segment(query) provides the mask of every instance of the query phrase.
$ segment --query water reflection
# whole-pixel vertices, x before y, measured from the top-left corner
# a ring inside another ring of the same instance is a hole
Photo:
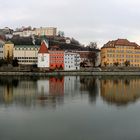
[[[101,97],[107,102],[111,104],[122,105],[126,105],[130,103],[135,102],[140,96],[139,88],[140,86],[140,79],[137,77],[121,77],[123,78],[114,77],[112,78],[108,77],[106,78],[102,78],[101,81]]]
[[[51,105],[52,107],[56,107],[56,104],[61,104],[63,103],[64,89],[64,77],[51,77],[47,79],[39,79],[37,82],[37,97],[36,97],[38,101],[38,104],[39,102],[42,106]]]
[[[82,76],[84,77],[82,77],[81,75],[80,79],[81,87],[80,85],[80,90],[83,91],[88,92],[89,98],[90,103],[92,103],[96,101],[96,99],[98,96],[100,92],[100,83],[99,79],[94,77],[88,77],[90,76],[86,77]]]
[[[117,105],[126,105],[130,103],[135,102],[140,96],[139,88],[140,86],[140,78],[138,77],[103,77],[81,76],[60,76],[58,77],[37,78],[29,77],[0,77],[0,104],[10,105],[13,104],[29,107],[38,105],[43,107],[48,106],[54,107],[54,108],[58,105],[63,105],[65,101],[70,100],[76,99],[80,100],[81,99],[88,100],[89,103],[96,103],[96,101],[102,99],[107,103]],[[102,98],[97,98],[100,97]]]

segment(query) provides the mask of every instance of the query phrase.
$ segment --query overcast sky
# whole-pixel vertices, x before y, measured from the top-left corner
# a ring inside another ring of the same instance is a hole
[[[14,28],[24,26],[41,27],[46,27],[50,26],[52,27],[56,27],[60,30],[64,31],[66,36],[73,37],[80,41],[83,44],[87,44],[91,41],[96,41],[101,48],[104,43],[110,40],[121,38],[126,38],[130,40],[130,41],[134,41],[140,44],[140,0],[4,0],[6,1],[0,0],[0,28],[6,27]]]

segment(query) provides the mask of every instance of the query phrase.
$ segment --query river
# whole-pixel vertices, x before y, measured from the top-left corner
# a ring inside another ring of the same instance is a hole
[[[140,138],[140,76],[101,76],[97,77],[93,76],[77,76],[41,77],[43,78],[13,76],[9,77],[1,76],[0,79],[0,139],[3,140],[139,140]]]

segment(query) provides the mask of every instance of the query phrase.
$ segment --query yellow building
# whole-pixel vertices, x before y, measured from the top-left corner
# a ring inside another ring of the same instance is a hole
[[[135,67],[140,67],[140,46],[133,42],[130,42],[126,39],[120,39],[116,40],[110,41],[104,45],[101,49],[101,66],[112,66],[116,64],[117,65],[122,66],[129,65]]]
[[[5,43],[4,48],[4,59],[12,58],[11,59],[13,58],[13,54],[14,44],[10,41],[9,41]]]

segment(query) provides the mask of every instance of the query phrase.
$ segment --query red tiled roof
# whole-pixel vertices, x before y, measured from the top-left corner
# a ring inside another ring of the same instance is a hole
[[[139,45],[134,42],[131,42],[126,39],[116,39],[118,40],[113,40],[106,43],[103,47],[104,48],[112,48],[113,46],[113,49],[116,45],[127,46],[133,46],[137,48],[139,48]]]
[[[38,53],[48,53],[48,49],[44,41],[43,41],[41,45]]]
[[[115,45],[119,45],[130,46],[138,46],[136,43],[132,42],[130,42],[126,39],[119,39],[115,41]]]

